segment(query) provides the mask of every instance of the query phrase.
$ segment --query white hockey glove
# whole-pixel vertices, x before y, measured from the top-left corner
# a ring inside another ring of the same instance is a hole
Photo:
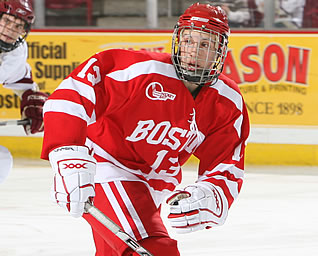
[[[94,178],[96,171],[96,161],[89,153],[89,148],[82,146],[65,146],[54,149],[49,155],[49,159],[54,172],[54,181],[51,196],[52,200],[62,207],[68,210],[73,217],[79,217],[83,215],[85,202],[90,198],[95,196],[95,189]]]
[[[167,200],[167,202],[170,206],[170,213],[168,217],[171,227],[175,229],[177,233],[188,233],[206,228],[210,228],[214,226],[222,225],[225,221],[228,209],[227,204],[223,200],[218,190],[212,184],[205,182],[201,182],[188,186],[182,191],[175,191]]]

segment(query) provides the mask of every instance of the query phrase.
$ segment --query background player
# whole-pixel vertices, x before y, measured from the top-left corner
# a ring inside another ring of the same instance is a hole
[[[31,125],[25,125],[24,127],[26,134],[32,134],[43,131],[43,127],[42,108],[44,103],[47,98],[46,94],[39,92],[37,84],[32,80],[31,69],[27,61],[28,49],[25,41],[35,17],[29,0],[1,0],[0,4],[0,83],[6,88],[12,89],[21,99],[21,119],[27,118],[31,120]],[[8,174],[12,165],[12,158],[10,153],[5,147],[1,146],[0,149],[0,182],[2,182]]]
[[[198,3],[189,7],[180,18],[173,34],[172,54],[114,49],[97,53],[79,66],[61,83],[45,104],[44,109],[44,118],[45,126],[42,158],[49,159],[55,174],[52,192],[53,200],[66,209],[75,217],[83,216],[92,227],[96,248],[96,255],[134,255],[129,248],[102,225],[94,220],[90,215],[83,214],[84,202],[94,197],[94,205],[119,224],[122,228],[156,256],[169,255],[180,255],[176,241],[170,238],[160,216],[160,207],[165,198],[171,204],[169,218],[171,226],[178,232],[186,233],[224,224],[230,207],[240,191],[243,181],[244,157],[245,143],[249,133],[249,124],[246,107],[237,85],[221,73],[226,55],[229,32],[228,22],[225,12],[219,7]],[[196,182],[179,191],[174,191],[182,178],[181,167],[193,153],[199,159],[198,178]]]

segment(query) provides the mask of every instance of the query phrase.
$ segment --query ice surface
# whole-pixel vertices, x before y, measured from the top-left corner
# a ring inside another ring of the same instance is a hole
[[[229,216],[224,226],[217,228],[184,235],[177,235],[168,227],[169,232],[173,238],[177,238],[182,256],[266,256],[270,255],[277,256],[318,256],[318,167],[263,167],[247,166],[245,181],[240,196],[231,208]],[[14,167],[9,177],[0,187],[0,256],[94,256],[94,246],[89,225],[82,219],[75,219],[68,215],[65,210],[50,202],[49,191],[51,186],[52,172],[46,161],[15,160]],[[196,175],[188,165],[184,170],[184,184],[189,184],[194,180]],[[167,216],[167,209],[163,208],[163,216]]]

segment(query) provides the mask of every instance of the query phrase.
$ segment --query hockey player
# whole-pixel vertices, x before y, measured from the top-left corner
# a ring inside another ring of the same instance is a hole
[[[170,206],[169,220],[172,227],[179,233],[185,233],[222,225],[227,217],[229,208],[237,197],[242,186],[245,143],[249,133],[249,122],[246,108],[238,87],[234,82],[222,74],[224,60],[226,56],[229,32],[228,21],[224,11],[219,7],[196,3],[188,8],[180,18],[173,34],[172,54],[112,49],[95,54],[72,72],[59,86],[44,105],[44,121],[45,125],[42,158],[49,159],[54,171],[54,185],[52,191],[52,199],[75,217],[83,216],[92,227],[96,250],[96,255],[137,255],[120,240],[88,214],[84,214],[84,202],[92,198],[94,205],[118,224],[144,247],[157,256],[173,256],[180,255],[176,241],[170,238],[160,216],[161,205],[166,199]],[[194,183],[181,190],[174,191],[182,178],[181,167],[192,154],[199,158],[198,178]]]
[[[43,131],[43,127],[42,108],[44,103],[47,98],[47,95],[39,91],[36,83],[32,81],[31,69],[27,61],[27,56],[28,52],[25,40],[29,32],[34,19],[33,10],[29,0],[1,0],[0,4],[0,83],[6,88],[12,89],[21,99],[21,119],[29,118],[32,123],[24,126],[26,134],[32,134]],[[1,146],[0,155],[0,183],[7,177],[12,165],[12,158],[10,152],[5,148]]]

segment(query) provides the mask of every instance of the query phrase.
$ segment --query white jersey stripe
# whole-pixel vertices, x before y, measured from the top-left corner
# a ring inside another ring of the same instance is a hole
[[[114,182],[118,191],[128,210],[132,218],[133,219],[141,237],[144,238],[148,237],[148,235],[144,227],[142,222],[139,217],[136,211],[127,194],[121,182],[120,181],[116,181]]]
[[[96,122],[96,115],[95,108],[92,113],[91,117],[88,123],[88,125],[92,124]]]
[[[172,64],[169,64],[154,60],[150,60],[148,61],[140,62],[132,65],[127,68],[123,70],[118,70],[110,73],[105,76],[109,77],[120,82],[128,81],[137,77],[141,75],[154,73],[163,75],[169,77],[173,78],[178,79],[175,69]]]
[[[214,89],[218,90],[219,94],[227,98],[232,101],[241,112],[242,112],[243,108],[243,100],[241,95],[236,91],[227,85],[221,80],[218,80],[218,82],[210,88],[216,88]]]
[[[44,114],[48,112],[56,112],[65,113],[74,116],[78,117],[83,120],[89,123],[90,119],[90,118],[87,114],[85,108],[81,105],[70,101],[64,100],[59,100],[51,99],[46,101],[43,108],[43,112]]]
[[[117,200],[110,187],[108,183],[104,183],[102,184],[101,185],[106,195],[112,206],[112,207],[122,226],[124,231],[126,232],[135,239],[137,239],[136,238],[130,226],[128,221],[125,216]]]
[[[243,119],[243,115],[241,114],[237,119],[234,124],[234,128],[236,129],[239,139],[241,136],[241,130]]]
[[[209,171],[205,171],[203,175],[200,176],[200,178],[203,178],[216,172],[226,172],[226,171],[234,175],[235,178],[239,179],[243,179],[244,177],[244,172],[243,170],[238,168],[233,164],[228,164],[220,163],[220,164],[216,166],[213,170]],[[241,147],[241,144],[240,145]]]
[[[235,148],[234,153],[232,157],[232,160],[239,161],[240,161],[241,157],[241,155],[242,143],[241,143]]]
[[[218,80],[218,82],[210,88],[215,88],[219,93],[221,95],[227,98],[235,104],[238,110],[240,110],[241,113],[243,109],[243,100],[241,95],[236,91],[227,85],[221,80]],[[243,115],[241,114],[239,118],[235,121],[234,126],[234,128],[236,129],[239,139],[241,136],[241,127],[243,120]]]
[[[62,83],[58,86],[56,90],[66,89],[73,90],[77,92],[83,97],[84,97],[95,105],[96,101],[95,93],[94,89],[90,86],[82,82],[76,80],[71,77],[68,78],[62,81]]]
[[[125,166],[118,161],[114,158],[108,153],[96,144],[94,143],[93,145],[95,154],[96,154],[107,160],[111,162],[130,173],[140,175],[144,177],[145,179],[149,180],[153,179],[154,180],[163,180],[167,183],[171,183],[175,185],[179,185],[178,181],[175,177],[161,174],[162,173],[156,173],[154,169],[148,174],[143,173],[141,170],[137,169],[131,169]],[[181,171],[181,170],[182,169],[178,170]]]
[[[85,145],[91,149],[94,149],[95,154],[108,160],[113,164],[107,163],[97,163],[96,173],[95,178],[95,183],[100,183],[109,182],[115,180],[131,180],[140,181],[146,184],[152,196],[157,207],[161,205],[162,201],[167,195],[171,193],[168,189],[158,190],[153,189],[155,188],[150,187],[148,183],[138,178],[133,174],[146,175],[140,171],[142,170],[134,170],[127,167],[122,164],[115,159],[108,153],[96,144],[87,138],[86,137],[86,141]],[[113,168],[110,168],[104,165],[113,165]]]

